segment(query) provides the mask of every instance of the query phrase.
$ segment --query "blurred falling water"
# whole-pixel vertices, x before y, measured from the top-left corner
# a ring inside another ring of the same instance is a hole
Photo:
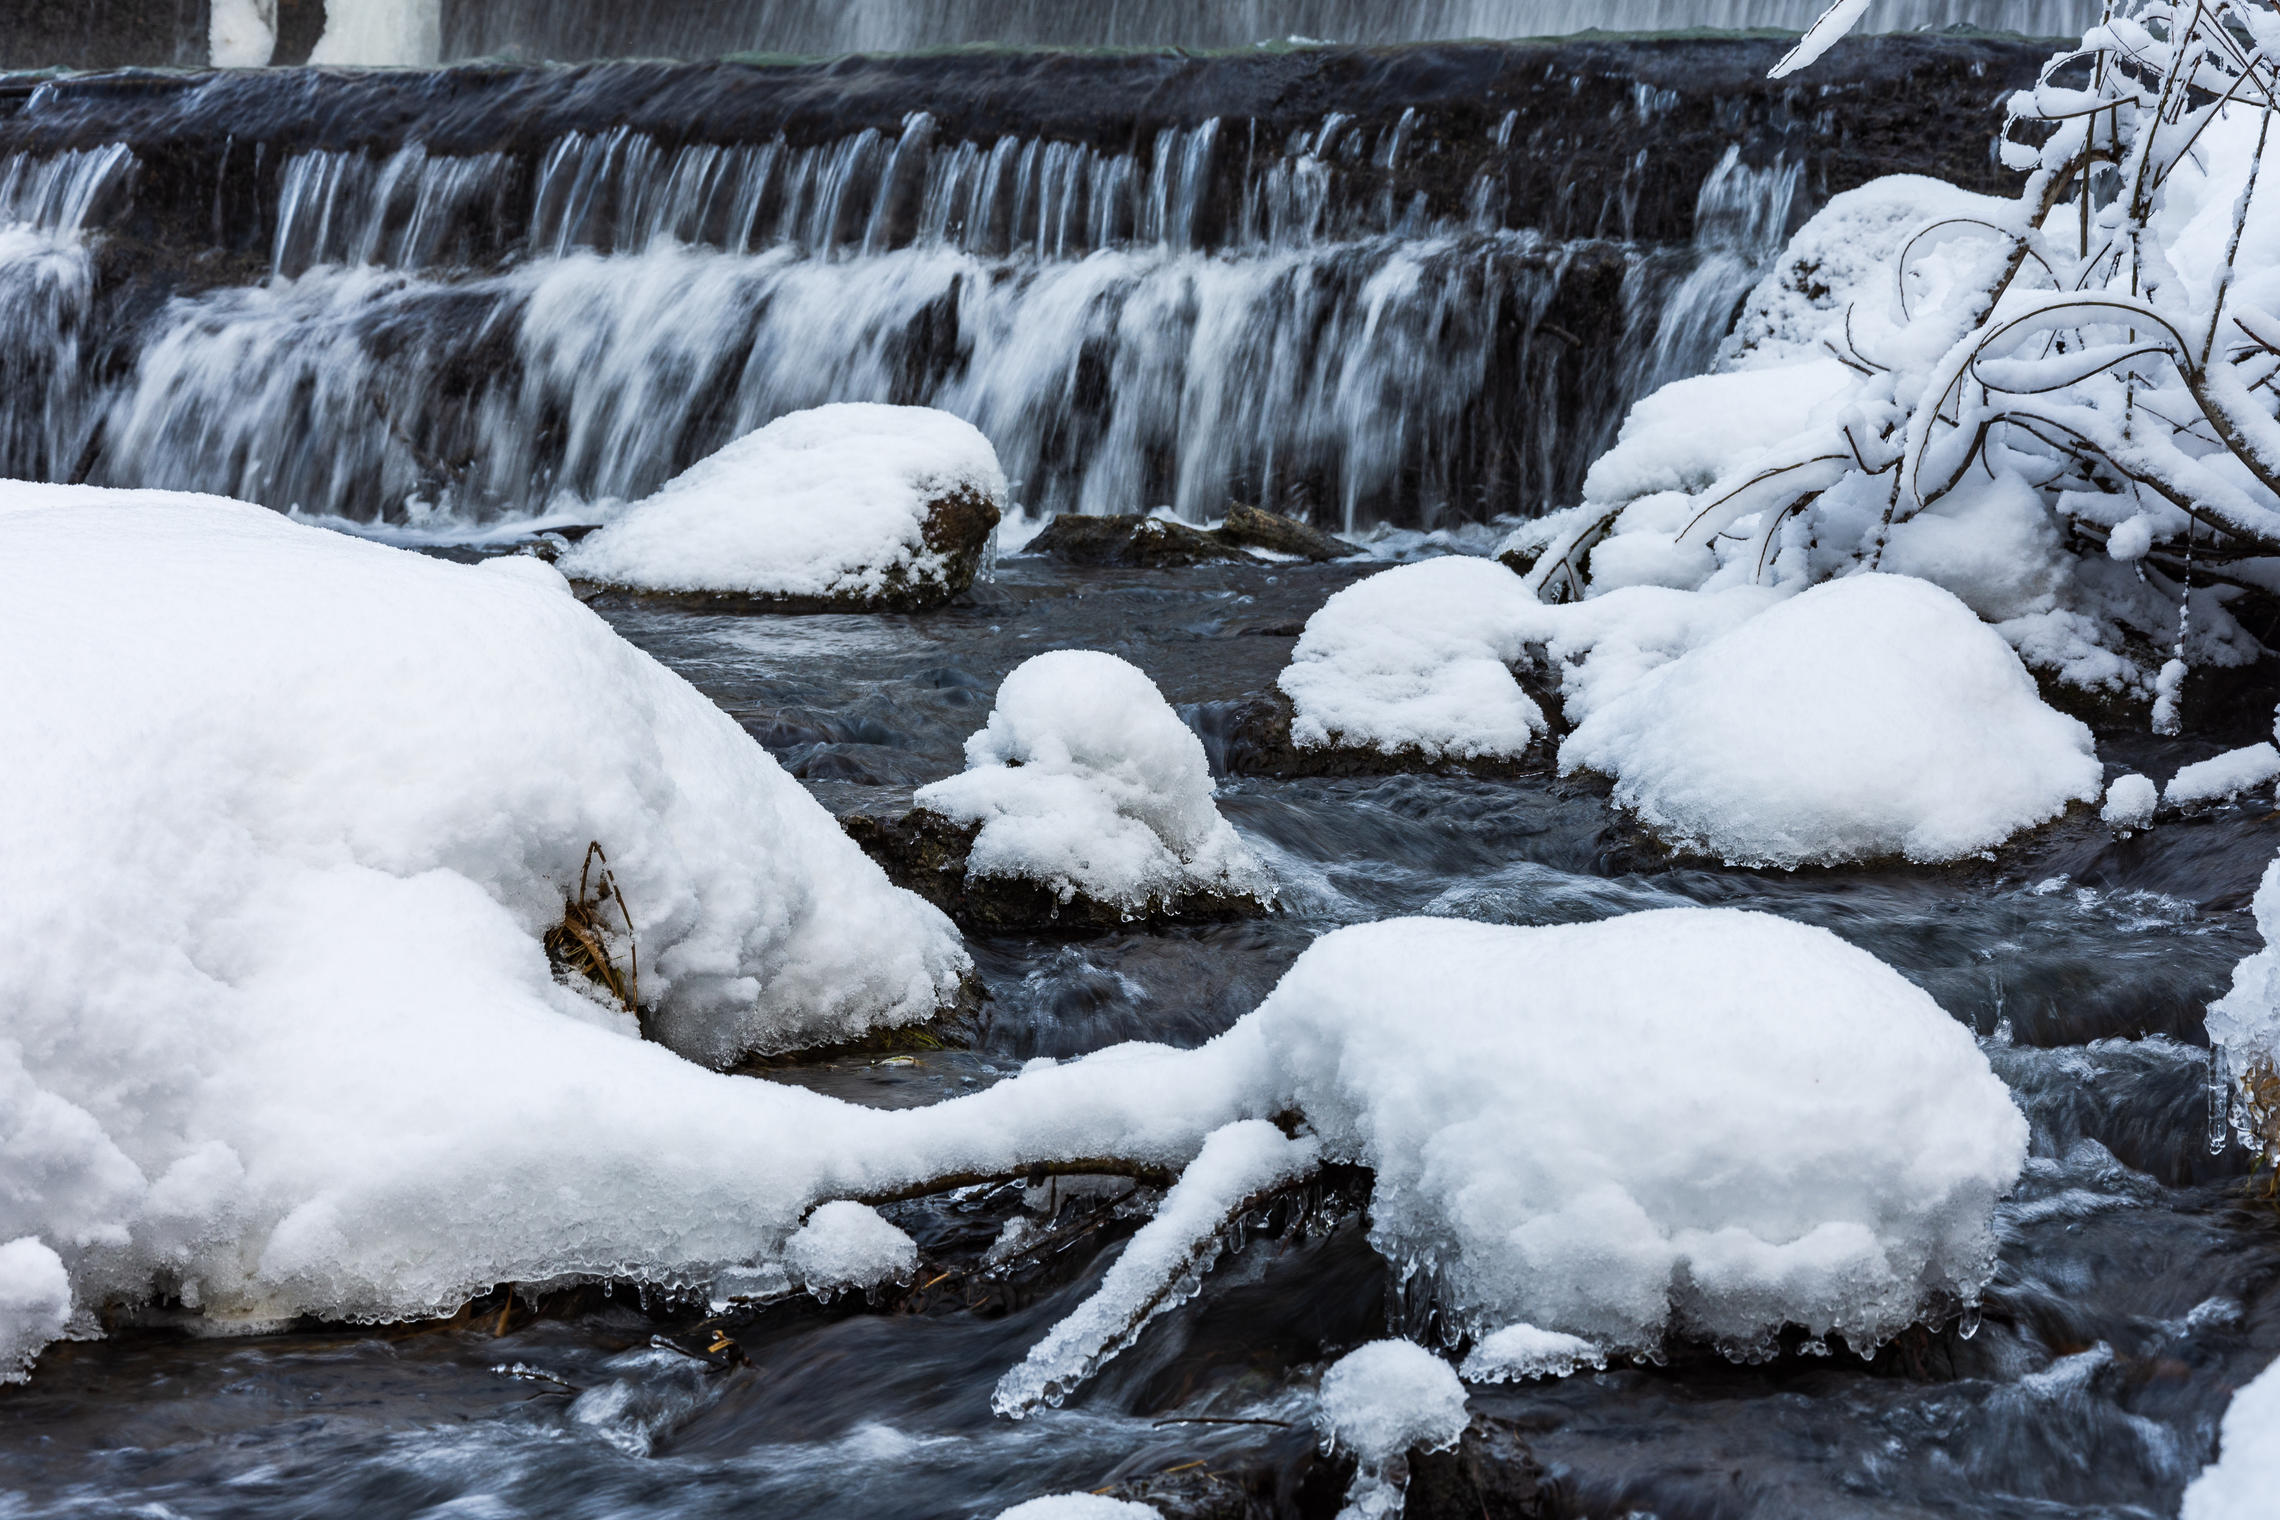
[[[1804,29],[1825,7],[1825,0],[1405,0],[1115,0],[1082,6],[1058,0],[677,0],[635,7],[608,0],[446,0],[443,23],[447,56],[516,55],[576,59],[642,54],[697,56],[736,50],[806,54],[895,51],[975,43],[1066,46],[1234,48],[1291,37],[1351,43],[1387,43],[1450,38],[1520,38],[1586,31],[1651,31],[1699,27]],[[2099,18],[2101,0],[1884,0],[1869,12],[1868,26],[1897,31],[1962,24],[2043,36],[2080,33]]]
[[[1343,524],[1534,510],[1569,493],[1639,391],[1704,365],[1759,261],[1780,243],[1799,178],[1793,163],[1754,170],[1730,152],[1700,189],[1694,250],[1562,241],[1503,225],[1495,177],[1483,171],[1466,218],[1435,217],[1395,180],[1415,133],[1414,112],[1371,131],[1334,115],[1274,146],[1236,145],[1220,121],[1160,131],[1140,154],[1032,138],[945,142],[922,112],[893,136],[869,130],[821,145],[663,146],[627,130],[565,135],[540,157],[307,151],[281,167],[269,281],[176,298],[144,327],[133,367],[104,396],[77,382],[86,295],[85,209],[133,161],[121,150],[11,163],[5,185],[28,223],[0,253],[0,277],[31,292],[0,325],[45,399],[11,409],[10,470],[55,477],[85,458],[98,481],[209,490],[323,515],[371,518],[437,511],[474,521],[644,493],[696,457],[787,410],[848,398],[943,406],[989,433],[1033,510],[1218,512],[1231,497],[1262,500]],[[1618,187],[1592,215],[1606,232],[1624,232],[1631,204]]]
[[[0,477],[51,478],[73,471],[80,457],[90,398],[82,376],[93,295],[92,262],[82,233],[88,221],[128,188],[136,166],[131,152],[118,146],[39,159],[18,158],[0,162],[0,383],[5,385],[6,404],[0,406]]]

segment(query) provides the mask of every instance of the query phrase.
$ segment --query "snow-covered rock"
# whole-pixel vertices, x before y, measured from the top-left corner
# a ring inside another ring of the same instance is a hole
[[[1301,749],[1334,747],[1414,755],[1426,761],[1519,758],[1545,726],[1543,711],[1516,685],[1511,667],[1525,659],[1528,639],[1538,626],[1536,603],[1519,578],[1496,562],[1451,555],[1383,572],[1342,589],[1311,617],[1277,683],[1295,706],[1291,740]]]
[[[1585,503],[1615,505],[1664,491],[1696,491],[1747,469],[1758,456],[1802,429],[1851,390],[1857,374],[1833,358],[1810,358],[1778,369],[1716,373],[1673,381],[1633,404],[1613,447],[1592,464],[1583,487]]]
[[[2207,1036],[2237,1080],[2251,1074],[2271,1075],[2280,1065],[2280,858],[2266,867],[2253,901],[2253,914],[2264,945],[2236,964],[2228,992],[2206,1009]],[[2232,1117],[2243,1144],[2269,1162],[2280,1163],[2280,1134],[2256,1132],[2246,1105],[2235,1105]]]
[[[2180,1520],[2269,1520],[2280,1492],[2280,1364],[2275,1364],[2236,1393],[2221,1422],[2219,1459],[2194,1479],[2185,1492]]]
[[[2132,772],[2117,778],[2108,786],[2101,814],[2102,820],[2116,829],[2135,830],[2150,826],[2159,805],[2159,790],[2151,779]]]
[[[23,1381],[32,1358],[46,1345],[64,1335],[74,1306],[68,1273],[56,1252],[36,1237],[25,1236],[0,1245],[0,1384]],[[14,1161],[12,1150],[1,1153]]]
[[[953,995],[969,961],[948,922],[885,879],[733,720],[578,604],[559,574],[531,560],[460,566],[300,526],[255,506],[167,493],[0,486],[0,557],[13,579],[0,619],[12,677],[0,720],[0,784],[13,814],[0,901],[16,951],[0,960],[0,1240],[36,1234],[65,1261],[85,1303],[144,1288],[162,1270],[213,1312],[418,1312],[483,1284],[582,1270],[675,1274],[748,1254],[780,1228],[780,1209],[730,1223],[772,1144],[734,1088],[638,1034],[631,1016],[555,979],[540,941],[575,889],[588,841],[602,841],[633,918],[649,1032],[699,1061],[833,1040],[929,1017]]]
[[[572,578],[644,592],[736,597],[792,610],[918,610],[944,603],[970,585],[1006,497],[1006,482],[990,442],[969,423],[937,409],[840,402],[783,416],[710,455],[572,547],[558,563]]]
[[[1674,1329],[1754,1352],[1786,1322],[1865,1348],[1907,1326],[1930,1297],[1975,1298],[1993,1266],[1992,1208],[2023,1166],[2028,1128],[1969,1032],[1895,971],[1823,930],[1748,912],[1688,909],[1642,913],[1585,925],[1513,928],[1450,920],[1401,920],[1348,928],[1319,939],[1222,1046],[1255,1041],[1275,1074],[1264,1088],[1287,1094],[1321,1137],[1326,1156],[1373,1169],[1372,1241],[1389,1262],[1426,1272],[1455,1323],[1479,1337],[1521,1323],[1614,1351],[1652,1350]]]
[[[2233,750],[2181,768],[2164,789],[2163,800],[2171,806],[2183,807],[2228,800],[2280,777],[2280,751],[2267,741]]]
[[[986,724],[965,744],[968,770],[916,791],[916,808],[977,831],[966,851],[966,877],[1036,882],[1064,906],[1083,898],[1126,917],[1179,913],[1201,905],[1263,902],[1274,892],[1264,867],[1218,812],[1205,749],[1141,670],[1113,654],[1065,649],[1033,657],[1007,675]]]
[[[870,1207],[852,1201],[838,1200],[821,1205],[785,1244],[785,1266],[812,1294],[827,1299],[844,1290],[868,1288],[907,1277],[917,1264],[917,1246],[910,1236]]]
[[[1163,1520],[1162,1513],[1151,1505],[1085,1492],[1074,1492],[1031,1499],[1000,1512],[995,1520]]]
[[[1866,573],[1815,586],[1644,677],[1585,718],[1561,749],[1562,770],[1590,769],[1614,778],[1617,801],[1669,840],[1737,864],[1791,867],[1893,856],[1934,863],[1979,853],[2102,793],[2102,774],[2087,727],[2049,708],[2010,647],[1951,595],[1920,579]]]
[[[209,11],[209,61],[214,68],[258,68],[269,64],[276,44],[274,0],[214,0]]]
[[[322,66],[378,66],[427,67],[438,63],[442,52],[442,0],[325,0],[325,29],[311,56],[311,64]]]
[[[1523,1322],[1502,1327],[1485,1338],[1467,1355],[1460,1372],[1466,1380],[1478,1382],[1508,1381],[1523,1378],[1566,1376],[1581,1367],[1603,1368],[1606,1360],[1604,1351],[1581,1337],[1545,1330]]]
[[[1443,1451],[1457,1443],[1469,1421],[1466,1393],[1457,1375],[1445,1361],[1411,1341],[1394,1339],[1368,1343],[1342,1358],[1325,1373],[1320,1388],[1319,1423],[1335,1447],[1354,1453],[1358,1467],[1339,1520],[1380,1520],[1401,1513],[1407,1476],[1405,1458],[1411,1450]]]

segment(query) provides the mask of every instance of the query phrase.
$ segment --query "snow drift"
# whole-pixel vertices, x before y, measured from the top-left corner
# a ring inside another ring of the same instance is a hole
[[[1032,657],[1005,677],[986,725],[966,741],[968,770],[918,790],[914,804],[958,823],[979,826],[966,859],[969,877],[1008,877],[1043,883],[1065,903],[1078,894],[1135,915],[1170,909],[1195,894],[1264,900],[1273,895],[1265,870],[1213,805],[1214,785],[1203,746],[1143,672],[1113,654],[1066,649]]]
[[[647,592],[730,595],[808,606],[917,608],[932,605],[966,589],[1007,491],[994,449],[972,425],[937,409],[842,402],[788,414],[726,445],[579,542],[558,563],[573,578]]]
[[[2180,1520],[2262,1520],[2271,1513],[2275,1495],[2280,1493],[2280,1364],[2275,1364],[2238,1391],[2223,1417],[2219,1460],[2203,1471],[2186,1489]]]

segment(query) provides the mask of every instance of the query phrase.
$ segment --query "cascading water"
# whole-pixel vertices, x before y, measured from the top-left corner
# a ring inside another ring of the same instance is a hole
[[[1469,184],[1438,211],[1417,178],[1444,150],[1413,107],[1373,127],[1336,112],[1265,142],[1253,122],[1163,127],[1124,151],[1047,137],[949,138],[929,113],[826,141],[667,145],[631,128],[565,134],[534,155],[311,148],[278,164],[267,279],[178,296],[143,322],[117,378],[72,385],[85,299],[85,207],[24,200],[17,236],[63,252],[7,265],[19,280],[61,258],[75,302],[19,309],[10,340],[50,351],[53,382],[12,445],[19,472],[216,491],[328,517],[491,521],[641,494],[703,453],[787,410],[845,398],[936,404],[989,432],[1032,510],[1219,512],[1230,498],[1264,501],[1344,526],[1533,511],[1572,492],[1633,395],[1706,361],[1736,302],[1789,223],[1801,165],[1780,155],[1756,169],[1730,148],[1699,188],[1691,247],[1627,243],[1638,193],[1627,181],[1565,216],[1598,236],[1558,240],[1524,225],[1544,208],[1513,202],[1501,164],[1524,153],[1505,112]],[[126,149],[10,163],[26,184],[132,171]],[[1626,109],[1645,122],[1668,105],[1643,88]]]

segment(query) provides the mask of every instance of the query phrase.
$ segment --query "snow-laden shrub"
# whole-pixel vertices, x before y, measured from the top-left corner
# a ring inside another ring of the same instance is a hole
[[[1080,894],[1134,916],[1169,908],[1196,894],[1262,900],[1273,895],[1264,867],[1217,811],[1206,751],[1145,674],[1127,661],[1099,651],[1062,650],[1033,657],[1005,676],[986,724],[966,741],[968,770],[918,790],[913,800],[923,810],[978,828],[967,857],[968,876],[1040,882],[1065,902]]]
[[[2268,591],[2280,545],[2280,316],[2280,192],[2267,165],[2280,17],[2268,0],[2138,0],[2046,65],[2038,84],[2011,97],[2001,153],[2027,179],[2015,198],[1978,197],[1919,177],[1894,177],[1837,196],[1799,232],[1749,302],[1715,373],[1644,399],[1577,506],[1515,545],[1549,595],[1648,583],[1706,589],[1753,581],[1800,586],[1869,566],[1918,575],[1948,587],[1994,624],[2033,667],[2086,690],[2155,699],[2157,727],[2173,730],[2184,662],[2243,663],[2259,649],[2224,608],[2244,587]]]
[[[993,446],[973,425],[938,409],[865,403],[837,403],[781,416],[698,462],[573,547],[558,562],[571,577],[646,592],[732,595],[816,607],[922,606],[964,590],[1007,491]],[[950,538],[935,519],[946,509],[962,512]]]

